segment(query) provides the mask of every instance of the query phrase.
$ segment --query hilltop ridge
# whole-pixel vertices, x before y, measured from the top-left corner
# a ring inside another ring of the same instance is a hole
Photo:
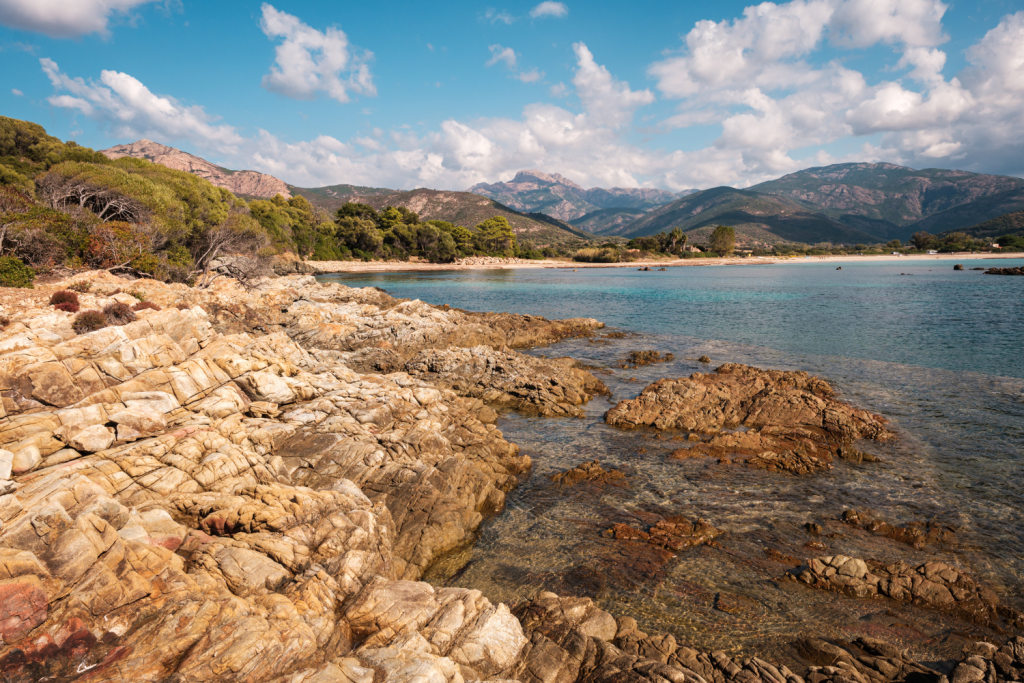
[[[681,195],[654,188],[594,188],[586,189],[558,173],[548,173],[537,170],[524,170],[517,173],[510,182],[478,183],[467,191],[486,196],[519,211],[544,213],[564,221],[573,221],[602,209],[629,209],[650,210],[674,200]],[[593,229],[600,231],[603,224],[591,222]],[[696,192],[686,189],[684,193]]]
[[[225,188],[237,195],[262,198],[269,198],[279,194],[287,199],[292,196],[287,183],[273,176],[249,170],[233,171],[216,165],[190,153],[146,139],[142,139],[133,143],[119,145],[99,151],[111,159],[126,157],[146,159],[166,167],[191,173],[207,180],[217,187]]]

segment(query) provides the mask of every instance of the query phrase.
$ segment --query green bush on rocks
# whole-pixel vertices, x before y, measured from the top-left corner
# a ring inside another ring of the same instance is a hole
[[[10,256],[0,257],[0,287],[33,288],[33,282],[37,272],[32,268],[24,264],[19,258]]]

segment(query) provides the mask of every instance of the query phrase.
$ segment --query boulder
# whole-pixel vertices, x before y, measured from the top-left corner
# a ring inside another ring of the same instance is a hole
[[[167,422],[164,415],[149,409],[151,403],[147,403],[144,408],[138,404],[143,402],[136,402],[135,406],[126,408],[109,415],[109,421],[132,429],[141,434],[147,434],[161,432],[167,428]]]
[[[0,480],[6,480],[10,479],[12,474],[15,454],[7,450],[0,449]]]
[[[17,475],[30,471],[42,461],[42,457],[40,449],[34,445],[30,445],[21,449],[13,455],[11,462],[11,471]]]
[[[94,425],[80,430],[70,437],[68,444],[71,448],[81,452],[97,452],[109,448],[115,439],[114,433],[104,425]]]

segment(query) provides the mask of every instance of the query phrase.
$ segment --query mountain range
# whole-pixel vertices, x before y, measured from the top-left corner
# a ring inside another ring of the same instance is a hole
[[[594,188],[587,190],[563,176],[535,171],[521,171],[510,182],[474,185],[469,191],[483,194],[517,209],[543,212],[569,221],[578,228],[600,235],[633,237],[653,234],[678,227],[697,240],[704,240],[719,223],[736,228],[740,242],[756,247],[785,242],[879,243],[897,239],[905,242],[914,231],[922,230],[934,233],[967,229],[978,223],[1024,208],[1024,179],[941,169],[917,170],[887,163],[849,163],[807,169],[744,189],[721,187],[675,193],[651,189]]]
[[[141,158],[172,168],[199,175],[216,186],[225,188],[237,195],[248,198],[267,199],[279,194],[286,198],[302,195],[313,204],[332,212],[347,202],[362,202],[381,209],[389,205],[408,208],[418,213],[422,220],[444,220],[470,227],[494,216],[504,216],[520,239],[529,239],[538,245],[561,244],[594,239],[594,235],[544,213],[524,213],[474,193],[420,189],[407,191],[344,184],[312,188],[304,188],[291,185],[273,176],[253,171],[232,171],[180,150],[144,139],[133,143],[120,145],[100,151],[111,159],[126,157]]]
[[[1024,179],[944,169],[917,170],[888,163],[850,163],[810,168],[744,189],[721,187],[677,192],[648,188],[584,188],[560,174],[529,170],[518,172],[510,182],[479,183],[466,192],[420,189],[405,191],[346,184],[304,189],[259,172],[228,170],[183,151],[146,140],[102,150],[109,157],[132,156],[199,175],[244,197],[301,196],[331,212],[350,200],[377,207],[403,206],[417,212],[423,220],[437,219],[470,226],[498,214],[506,217],[517,234],[540,244],[559,244],[603,236],[632,237],[654,234],[679,227],[695,241],[704,241],[717,224],[734,226],[740,244],[765,246],[784,242],[866,244],[908,239],[915,232],[971,231],[974,226],[1024,209]],[[985,231],[1017,222],[995,221]]]
[[[596,188],[586,189],[559,174],[549,174],[535,170],[520,171],[510,182],[480,183],[471,187],[468,191],[486,196],[512,208],[522,211],[544,213],[565,221],[574,221],[604,209],[614,208],[621,209],[648,210],[666,204],[687,193],[697,192],[689,190],[676,194],[661,189],[641,188]]]

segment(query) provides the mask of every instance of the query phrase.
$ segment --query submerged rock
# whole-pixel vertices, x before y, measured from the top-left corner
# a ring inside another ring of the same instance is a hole
[[[920,549],[929,544],[951,544],[956,542],[956,528],[933,522],[912,522],[905,526],[896,526],[882,520],[874,518],[866,513],[853,510],[845,510],[841,518],[845,523],[862,529],[876,535],[883,536]]]
[[[1000,604],[997,595],[962,572],[942,562],[930,562],[915,566],[903,562],[887,565],[876,563],[869,564],[863,560],[840,555],[808,559],[806,568],[797,575],[798,580],[810,586],[839,592],[862,598],[881,596],[941,611],[983,625],[997,628],[1004,623],[1016,628],[1024,628],[1024,616],[1012,609]]]
[[[663,519],[643,529],[620,523],[614,525],[605,532],[606,536],[619,540],[638,541],[654,546],[676,551],[707,543],[723,533],[704,519],[693,521],[684,516],[675,516]]]
[[[532,683],[552,681],[617,683],[623,681],[660,683],[664,681],[687,683],[743,682],[748,683],[804,683],[803,679],[784,666],[776,666],[754,657],[731,658],[722,651],[705,652],[679,645],[672,635],[649,635],[638,629],[635,619],[627,617],[616,618],[600,609],[588,598],[560,598],[553,593],[541,592],[532,600],[517,605],[513,611],[521,622],[528,641],[512,674],[519,682]]]
[[[658,351],[652,350],[646,351],[633,351],[629,353],[627,358],[619,364],[619,368],[630,369],[663,362],[670,362],[674,360],[674,355],[671,353],[666,353],[663,357]]]
[[[583,463],[573,468],[551,476],[553,483],[560,487],[572,486],[584,482],[589,482],[599,485],[627,486],[626,475],[618,470],[604,470],[598,460]]]

